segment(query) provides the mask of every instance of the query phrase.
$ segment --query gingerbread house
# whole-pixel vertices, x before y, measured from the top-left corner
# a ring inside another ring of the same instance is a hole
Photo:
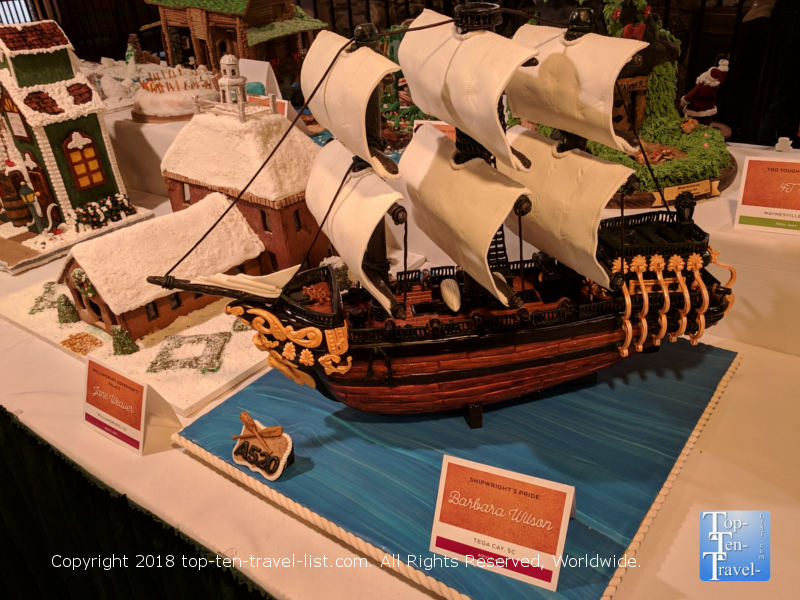
[[[291,124],[280,114],[263,114],[249,117],[242,123],[235,114],[196,114],[179,133],[165,155],[161,165],[173,211],[180,211],[200,201],[210,192],[222,192],[232,199],[237,197],[273,150]],[[318,230],[318,224],[306,205],[305,190],[319,147],[296,128],[292,128],[283,144],[243,195],[236,208],[243,214],[266,248],[261,260],[261,269],[264,274],[288,268],[301,263]],[[316,265],[332,252],[323,234],[311,250],[309,264]]]
[[[168,62],[172,65],[187,64],[191,56],[199,63],[217,69],[222,55],[233,54],[238,57],[272,61],[279,78],[290,77],[289,85],[300,74],[300,53],[303,47],[302,35],[307,36],[306,47],[312,43],[311,32],[326,28],[327,24],[306,14],[293,0],[146,0],[149,4],[158,5]]]
[[[215,193],[189,209],[144,222],[74,246],[71,251],[59,276],[59,282],[68,285],[81,320],[110,333],[113,326],[120,326],[134,340],[171,324],[175,319],[216,301],[217,297],[182,291],[172,291],[147,283],[147,276],[165,274],[211,226],[231,203],[221,194]],[[189,279],[220,273],[262,275],[258,260],[265,249],[259,238],[239,212],[231,210],[202,244],[172,273],[179,278]]]
[[[22,160],[12,160],[21,175],[11,179],[11,189],[4,190],[4,197],[18,193],[23,180],[33,189],[42,214],[52,213],[51,205],[57,205],[57,221],[72,225],[80,221],[76,212],[93,202],[104,204],[107,199],[126,194],[103,117],[105,107],[100,97],[83,74],[74,69],[70,56],[71,44],[55,21],[41,21],[0,27],[0,100],[3,117],[0,132],[7,154],[18,154]],[[32,219],[25,219],[22,214],[14,224],[24,225]]]

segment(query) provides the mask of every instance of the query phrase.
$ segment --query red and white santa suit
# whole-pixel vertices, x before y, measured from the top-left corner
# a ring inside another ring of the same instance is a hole
[[[728,60],[721,60],[718,67],[713,67],[698,77],[696,81],[696,85],[691,91],[681,98],[684,115],[695,119],[699,122],[707,125],[711,123],[713,115],[717,114],[716,100],[719,86],[724,80],[728,72]]]

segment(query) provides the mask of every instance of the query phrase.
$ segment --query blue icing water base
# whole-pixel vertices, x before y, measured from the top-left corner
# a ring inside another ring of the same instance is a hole
[[[732,363],[735,353],[705,345],[692,347],[684,339],[675,344],[665,343],[656,355],[635,355],[599,373],[597,384],[589,386],[561,386],[545,391],[542,400],[505,402],[485,408],[482,429],[470,430],[461,412],[392,417],[362,413],[329,400],[308,387],[296,386],[274,369],[184,430],[181,435],[249,475],[249,469],[233,464],[231,436],[241,430],[239,415],[244,409],[266,426],[281,424],[294,440],[296,461],[277,482],[260,481],[391,555],[427,557],[443,453],[576,487],[577,519],[570,521],[564,555],[609,558],[623,555],[718,385]],[[557,594],[474,567],[460,566],[432,568],[428,574],[474,599],[599,598],[616,570],[613,566],[562,568]]]

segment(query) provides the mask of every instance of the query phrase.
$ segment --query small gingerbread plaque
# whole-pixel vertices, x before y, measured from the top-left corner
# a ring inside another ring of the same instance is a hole
[[[232,454],[234,462],[239,465],[246,466],[252,471],[258,473],[270,482],[278,479],[286,468],[294,463],[294,451],[291,437],[279,426],[266,427],[261,423],[250,416],[248,412],[244,411],[239,415],[243,425],[240,435],[231,436],[235,443]]]

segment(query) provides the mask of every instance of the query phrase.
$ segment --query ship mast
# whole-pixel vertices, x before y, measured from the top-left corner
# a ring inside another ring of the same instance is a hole
[[[454,7],[454,26],[459,34],[463,35],[476,31],[485,31],[494,33],[497,26],[503,23],[499,5],[486,2],[468,2]],[[460,128],[455,126],[457,154],[453,157],[454,164],[461,165],[476,158],[482,159],[492,167],[496,167],[496,159],[488,149]],[[505,281],[495,278],[498,289],[508,298],[509,306],[516,308],[522,307],[524,300],[524,275],[523,277],[523,293],[516,292]],[[529,213],[531,209],[531,202],[527,196],[520,196],[514,207],[514,213],[519,218]],[[512,153],[526,168],[530,167],[530,163],[524,155],[512,149]],[[505,122],[502,97],[498,105],[498,117],[505,130]],[[539,63],[534,57],[522,65],[529,67],[534,66]],[[503,237],[502,225],[496,236]],[[520,264],[524,263],[523,258],[520,254]]]
[[[369,241],[363,262],[364,273],[381,293],[391,301],[391,316],[402,321],[407,317],[405,305],[397,301],[389,286],[389,276],[390,264],[387,257],[385,223],[381,221],[375,229]],[[376,87],[369,99],[365,117],[365,124],[370,156],[377,158],[388,172],[394,174],[399,172],[396,164],[385,156],[383,150],[385,143],[382,133],[380,103],[380,88]],[[352,52],[365,47],[377,52],[379,38],[377,30],[372,23],[366,23],[356,27],[354,31],[355,42],[347,52]],[[387,212],[397,226],[407,222],[407,210],[395,202]],[[376,321],[386,321],[388,314],[376,299],[372,298],[370,305],[371,318]],[[353,174],[373,167],[361,157],[354,157]]]

